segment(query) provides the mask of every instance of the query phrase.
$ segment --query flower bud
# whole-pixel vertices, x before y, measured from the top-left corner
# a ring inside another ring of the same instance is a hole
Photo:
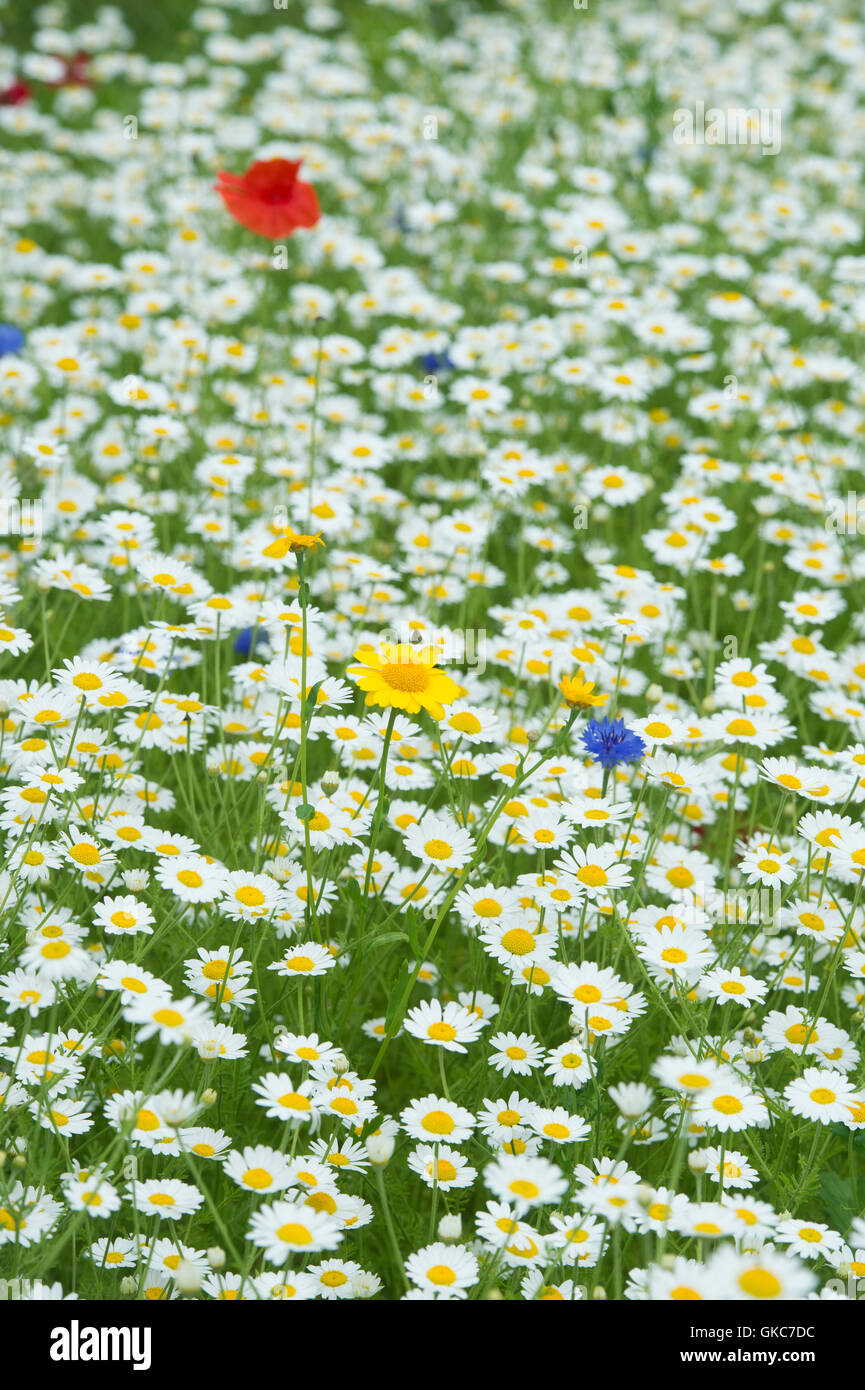
[[[175,1285],[179,1293],[186,1295],[196,1294],[200,1291],[202,1283],[202,1274],[199,1268],[187,1260],[181,1259],[178,1265],[174,1277]]]
[[[206,1253],[208,1262],[211,1268],[216,1271],[220,1270],[225,1266],[226,1258],[225,1252],[220,1246],[215,1246],[208,1249]]]
[[[693,1150],[688,1157],[688,1165],[691,1172],[696,1175],[701,1175],[705,1173],[708,1167],[708,1160],[705,1151],[699,1150]]]
[[[443,1241],[459,1241],[462,1233],[462,1217],[457,1213],[443,1215],[438,1224],[438,1237]]]
[[[340,784],[339,772],[333,770],[329,770],[323,774],[321,785],[323,790],[328,797],[332,796],[337,790]]]
[[[134,1298],[138,1290],[137,1280],[131,1276],[125,1276],[120,1283],[119,1290],[121,1298]]]
[[[366,1148],[370,1161],[377,1167],[385,1167],[394,1153],[395,1143],[393,1136],[379,1134],[369,1136],[366,1141]]]
[[[211,1107],[217,1103],[218,1099],[218,1092],[212,1088],[206,1088],[202,1093],[200,1099],[201,1104],[206,1107]]]

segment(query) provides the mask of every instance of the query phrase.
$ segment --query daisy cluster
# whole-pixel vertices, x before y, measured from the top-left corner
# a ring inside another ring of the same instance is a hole
[[[865,553],[859,543],[863,392],[865,24],[842,0],[678,0],[651,12],[636,0],[582,8],[524,0],[492,8],[404,0],[352,4],[172,3],[170,55],[111,4],[80,26],[59,2],[0,18],[0,504],[0,1273],[45,1281],[53,1298],[800,1299],[845,1295],[865,1270],[865,1072],[860,1043],[865,1007]],[[746,113],[735,141],[698,138],[706,110]]]

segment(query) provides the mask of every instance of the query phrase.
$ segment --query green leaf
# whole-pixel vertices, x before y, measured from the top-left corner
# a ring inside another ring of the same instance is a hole
[[[369,949],[376,949],[384,945],[390,945],[398,941],[409,941],[408,937],[404,932],[396,931],[378,934],[372,933],[369,939],[370,943]]]
[[[409,907],[404,919],[409,941],[413,952],[419,960],[423,954],[423,943],[419,928],[420,923],[418,914],[415,909]]]
[[[402,998],[407,989],[412,973],[407,962],[403,962],[389,997],[385,1017],[385,1024],[386,1032],[390,1031],[391,1025],[396,1017]]]
[[[354,877],[345,881],[343,891],[345,896],[352,907],[359,907],[362,902],[362,893],[360,885]]]
[[[323,684],[323,680],[319,680],[308,691],[302,703],[301,715],[301,719],[305,722],[310,719],[317,709],[317,696]]]
[[[855,1199],[852,1183],[835,1172],[824,1172],[820,1179],[820,1190],[833,1226],[842,1231],[847,1231],[853,1218],[859,1214],[859,1205]]]

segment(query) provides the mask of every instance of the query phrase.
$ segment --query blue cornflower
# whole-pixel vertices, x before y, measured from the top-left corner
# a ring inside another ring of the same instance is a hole
[[[259,650],[263,655],[269,651],[269,643],[267,633],[260,627],[248,627],[240,631],[234,642],[234,650],[238,655],[247,656],[253,656]]]
[[[26,340],[23,333],[16,325],[5,323],[0,323],[0,356],[18,353]]]
[[[639,760],[646,752],[646,744],[639,735],[626,728],[623,720],[606,717],[601,720],[590,720],[582,734],[582,741],[595,762],[599,762],[605,769],[622,762],[631,762]]]
[[[455,365],[450,358],[446,350],[442,353],[431,352],[421,356],[419,362],[422,369],[429,373],[439,373],[443,371],[455,371]]]

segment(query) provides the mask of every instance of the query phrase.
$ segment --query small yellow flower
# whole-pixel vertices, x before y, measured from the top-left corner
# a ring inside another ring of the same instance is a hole
[[[572,708],[590,708],[603,706],[607,701],[609,696],[600,694],[591,694],[595,687],[595,682],[585,680],[584,671],[580,670],[575,675],[563,677],[558,686],[567,705]]]
[[[263,555],[275,559],[283,559],[287,553],[297,554],[313,551],[321,544],[322,548],[326,544],[321,538],[321,533],[310,535],[296,533],[289,528],[284,528],[279,536],[262,551]]]

